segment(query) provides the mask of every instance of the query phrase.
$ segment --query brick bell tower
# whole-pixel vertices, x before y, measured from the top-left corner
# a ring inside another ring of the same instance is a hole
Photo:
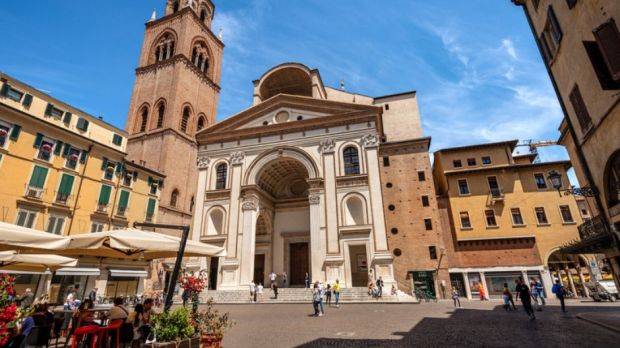
[[[215,8],[211,0],[166,0],[165,16],[157,20],[155,11],[146,26],[145,35],[127,118],[126,129],[129,134],[127,147],[128,159],[136,163],[159,171],[166,175],[161,192],[157,222],[172,224],[190,224],[195,198],[197,175],[196,161],[197,149],[195,134],[215,122],[220,85],[222,53],[224,46],[222,41],[210,30]]]

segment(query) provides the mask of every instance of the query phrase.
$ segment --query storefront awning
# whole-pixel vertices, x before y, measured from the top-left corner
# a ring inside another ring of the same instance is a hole
[[[75,276],[93,276],[91,275],[99,276],[100,274],[100,270],[96,268],[83,268],[73,267],[71,268],[63,268],[59,269],[56,271],[56,275]]]
[[[148,275],[147,271],[146,271],[139,269],[134,269],[130,270],[124,269],[110,269],[109,272],[110,272],[110,276],[115,277],[135,278],[133,277],[141,278],[146,278]]]

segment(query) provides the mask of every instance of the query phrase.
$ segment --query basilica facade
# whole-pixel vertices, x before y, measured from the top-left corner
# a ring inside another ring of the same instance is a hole
[[[268,273],[287,274],[291,286],[303,285],[307,274],[311,281],[334,282],[338,279],[343,286],[366,286],[368,280],[382,277],[386,287],[396,284],[393,255],[389,249],[381,179],[379,147],[389,138],[397,140],[421,135],[415,92],[392,96],[389,105],[381,98],[374,98],[324,86],[318,71],[296,63],[287,63],[272,68],[254,83],[254,105],[198,133],[198,197],[193,225],[193,239],[226,247],[226,258],[209,260],[210,286],[222,290],[244,288],[252,281],[267,283]]]

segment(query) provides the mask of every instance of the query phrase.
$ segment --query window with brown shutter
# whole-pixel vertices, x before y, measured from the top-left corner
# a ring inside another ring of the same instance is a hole
[[[610,73],[604,58],[602,54],[596,41],[584,41],[583,44],[585,49],[592,64],[595,73],[603,90],[616,90],[620,89],[620,81],[615,81]]]
[[[593,32],[600,50],[611,75],[614,80],[619,81],[620,79],[620,34],[613,18],[612,18],[594,30]]]
[[[569,96],[572,105],[575,112],[580,125],[583,132],[587,131],[592,125],[591,118],[589,114],[581,94],[578,85],[575,85]]]

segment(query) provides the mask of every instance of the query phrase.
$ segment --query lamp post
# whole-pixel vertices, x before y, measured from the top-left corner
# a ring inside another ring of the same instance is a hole
[[[561,197],[562,193],[566,196],[571,195],[577,195],[587,197],[594,197],[598,195],[598,190],[594,187],[585,186],[580,188],[577,188],[572,186],[567,189],[562,189],[562,176],[558,171],[552,170],[549,174],[547,178],[551,183],[552,187],[556,189]]]

